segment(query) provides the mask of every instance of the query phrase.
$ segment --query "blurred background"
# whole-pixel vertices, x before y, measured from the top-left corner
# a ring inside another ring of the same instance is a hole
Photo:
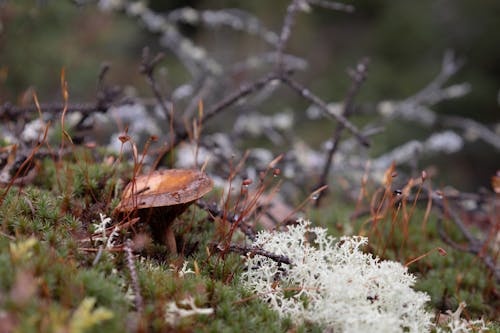
[[[473,1],[469,0],[360,0],[349,2],[357,8],[353,14],[315,7],[305,8],[306,13],[298,13],[286,52],[304,60],[308,65],[296,73],[297,79],[327,102],[342,102],[352,82],[346,71],[367,56],[370,60],[367,80],[363,85],[355,101],[367,111],[353,118],[353,122],[362,127],[380,116],[376,111],[382,101],[402,101],[416,94],[434,80],[441,70],[444,54],[450,50],[463,65],[449,80],[448,85],[468,83],[468,92],[459,98],[441,101],[430,107],[437,115],[454,115],[469,118],[485,125],[498,136],[500,132],[500,33],[500,2],[496,0]],[[25,93],[35,89],[40,100],[46,102],[61,101],[60,72],[65,67],[71,102],[95,101],[97,79],[103,62],[112,65],[106,81],[128,88],[135,95],[147,98],[154,96],[139,71],[142,49],[147,46],[154,52],[161,51],[167,54],[158,69],[159,82],[165,94],[170,94],[177,88],[193,80],[193,74],[175,51],[162,45],[158,34],[119,5],[120,1],[36,1],[0,1],[0,103],[27,104],[31,97]],[[462,149],[445,154],[437,154],[419,159],[418,168],[434,167],[439,185],[452,185],[461,190],[474,191],[481,187],[490,188],[490,179],[500,167],[500,154],[496,148],[472,135],[466,136]],[[209,56],[223,66],[274,50],[268,40],[234,28],[196,24],[179,20],[176,26],[184,37],[204,49]],[[143,2],[155,12],[167,15],[176,9],[189,6],[198,10],[217,10],[234,8],[253,15],[267,31],[279,33],[289,0],[249,1],[210,0],[158,1]],[[260,113],[291,112],[297,125],[294,132],[312,147],[318,147],[330,137],[333,124],[307,115],[308,103],[289,90],[280,88],[269,98],[255,106]],[[386,124],[384,132],[372,137],[373,147],[363,152],[373,157],[379,156],[411,140],[426,140],[432,132],[439,130],[439,123],[432,128],[401,119]],[[233,73],[230,79],[231,86],[256,78],[270,68],[264,67],[253,71],[247,70]],[[207,127],[208,132],[232,127],[235,117],[216,117]],[[245,148],[268,145],[263,140],[250,143]],[[269,146],[277,153],[287,148]],[[207,102],[216,101],[221,96],[213,95]]]

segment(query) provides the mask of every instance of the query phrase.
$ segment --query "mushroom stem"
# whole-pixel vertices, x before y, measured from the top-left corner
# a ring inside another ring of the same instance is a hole
[[[170,226],[168,226],[165,230],[165,235],[164,233],[165,241],[169,249],[170,253],[177,254],[177,248],[175,236],[173,230],[174,229]]]

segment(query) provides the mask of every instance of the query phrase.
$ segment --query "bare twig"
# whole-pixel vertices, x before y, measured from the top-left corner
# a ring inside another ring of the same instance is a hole
[[[369,140],[350,122],[346,119],[343,115],[334,113],[322,99],[312,93],[311,91],[289,76],[284,76],[280,79],[285,83],[303,97],[319,107],[325,114],[333,118],[341,124],[353,134],[357,139],[360,143],[366,147],[370,146]]]
[[[462,234],[464,236],[471,246],[476,247],[476,244],[480,242],[472,235],[465,225],[461,219],[453,209],[448,209],[448,208],[442,201],[442,199],[438,198],[434,198],[434,204],[441,209],[442,212],[450,217],[454,223],[458,228]]]
[[[7,102],[0,106],[0,119],[8,121],[17,121],[22,119],[27,120],[31,119],[37,111],[37,107],[34,105],[23,107],[15,106]],[[68,105],[68,112],[75,112],[77,111],[83,114],[88,114],[93,113],[97,111],[107,111],[101,109],[97,107],[95,103],[77,103]],[[44,113],[53,113],[57,114],[62,112],[64,108],[64,103],[41,103],[40,106]]]
[[[436,93],[442,89],[444,85],[452,76],[456,74],[463,65],[464,61],[460,59],[456,59],[453,51],[449,50],[444,54],[440,73],[425,87],[420,91],[416,94],[411,97],[408,101],[412,103],[425,104],[435,104],[435,99]]]
[[[226,108],[230,106],[238,101],[242,98],[250,94],[262,89],[273,80],[278,77],[273,73],[271,73],[254,81],[250,83],[242,85],[235,91],[229,94],[219,102],[214,105],[207,110],[204,114],[203,119],[204,122],[210,119],[219,113]]]
[[[334,1],[322,0],[306,0],[309,4],[328,9],[333,10],[342,11],[346,12],[351,13],[355,11],[355,7],[349,4],[346,4]]]
[[[367,72],[368,59],[366,58],[359,62],[355,69],[350,71],[350,74],[352,79],[352,83],[344,102],[343,111],[343,115],[347,118],[351,116],[354,111],[354,99],[360,90],[362,83],[366,80]],[[323,171],[317,184],[313,190],[321,187],[327,184],[327,180],[333,161],[333,157],[338,147],[342,133],[345,127],[342,123],[338,123],[332,135],[331,145],[328,150]],[[314,206],[318,207],[322,198],[326,192],[325,190],[319,194]]]
[[[283,59],[283,55],[286,44],[290,36],[292,26],[294,23],[295,14],[300,7],[301,0],[292,0],[290,4],[288,5],[286,14],[277,45],[276,49],[277,53],[277,58],[276,67],[278,71],[282,71]]]
[[[441,199],[435,199],[433,203],[441,209],[442,213],[437,222],[437,226],[439,234],[443,241],[453,248],[460,251],[472,253],[478,257],[490,271],[493,275],[498,284],[500,282],[500,266],[497,266],[494,259],[485,251],[486,246],[484,241],[481,240],[472,235],[456,212],[450,209],[444,205]],[[463,245],[457,243],[450,238],[443,228],[442,220],[444,215],[448,215],[467,241],[467,244]]]
[[[218,102],[207,108],[203,115],[203,123],[225,110],[247,96],[263,90],[271,84],[283,82],[295,89],[305,98],[311,101],[353,133],[364,145],[368,145],[367,139],[343,116],[332,113],[323,101],[290,77],[294,68],[285,64],[289,56],[284,54],[284,50],[289,39],[296,14],[303,6],[307,6],[307,0],[292,0],[288,6],[279,37],[275,36],[272,45],[276,45],[276,51],[270,55],[275,63],[275,69],[266,75],[241,86],[228,94]],[[169,20],[168,16],[158,15],[145,6],[124,5],[125,12],[140,19],[149,31],[161,34],[162,43],[167,44],[185,63],[188,68],[197,67],[196,73],[203,74],[198,79],[203,82],[203,75],[208,78],[216,76],[218,64],[205,56],[203,52],[191,43],[187,43],[188,39],[181,35],[177,28]],[[98,93],[96,102],[83,105],[68,105],[67,112],[78,111],[83,114],[84,119],[95,111],[106,112],[109,107],[124,102],[117,100],[121,93],[121,89],[104,87],[103,81],[110,66],[104,65],[98,77]],[[162,58],[162,53],[152,58],[148,49],[144,49],[141,71],[146,77],[156,99],[156,103],[161,107],[168,119],[173,118],[171,113],[172,109],[168,101],[162,93],[154,76],[155,67]],[[189,138],[189,131],[181,121],[172,121],[172,131],[169,142],[158,158],[160,160],[181,142]],[[35,107],[18,109],[5,103],[0,109],[0,118],[19,119],[19,113],[24,114],[27,119],[26,111],[35,111]],[[42,105],[43,111],[63,112],[64,103],[53,105]],[[315,5],[341,9],[338,5],[329,1],[311,1]],[[177,12],[185,16],[186,12]],[[239,15],[228,15],[234,18]],[[263,32],[270,36],[264,28]],[[190,124],[190,118],[185,123]],[[199,59],[193,55],[200,55]],[[198,71],[201,67],[205,70]],[[189,118],[195,117],[191,114]],[[189,106],[188,110],[193,107]]]
[[[442,116],[442,124],[452,127],[456,127],[461,129],[465,131],[467,137],[468,132],[471,136],[476,137],[481,139],[495,148],[495,149],[500,150],[500,136],[486,126],[482,124],[471,119],[466,118],[458,116]]]
[[[269,52],[257,55],[252,55],[232,65],[230,72],[232,76],[237,75],[240,73],[251,70],[255,70],[264,65],[273,65],[275,68],[278,61],[278,54],[275,50],[274,52]],[[283,52],[282,59],[282,65],[283,71],[290,72],[300,71],[305,70],[308,66],[306,60],[296,56],[284,53]]]
[[[332,117],[344,127],[351,131],[364,146],[370,146],[367,138],[360,133],[359,130],[342,115],[335,114],[329,109],[326,103],[301,84],[291,78],[288,74],[283,72],[283,59],[285,46],[290,36],[296,13],[306,2],[302,3],[302,0],[292,0],[287,9],[287,11],[276,48],[277,58],[275,71],[280,80],[299,93],[303,97],[309,100],[327,114]],[[327,1],[312,1],[311,3],[323,6],[337,7],[335,9],[343,8],[344,9],[349,6],[342,7],[338,6],[339,4]]]
[[[132,242],[129,238],[125,243],[124,250],[126,252],[127,260],[127,266],[129,269],[132,282],[132,286],[134,290],[135,300],[135,305],[138,312],[143,313],[143,300],[141,295],[141,291],[136,270],[135,266],[134,257],[132,250]]]
[[[247,84],[242,85],[236,90],[230,93],[219,102],[212,106],[205,112],[203,114],[202,122],[204,123],[226,109],[246,96],[261,90],[272,81],[278,78],[274,72],[267,75]],[[189,137],[189,135],[185,127],[179,126],[174,126],[174,132],[172,137],[172,141],[161,154],[162,156],[158,157],[158,161],[160,159],[183,141]]]
[[[213,248],[220,252],[224,252],[228,251],[241,254],[242,255],[247,256],[260,255],[271,259],[279,263],[291,265],[292,261],[287,257],[283,255],[278,255],[262,249],[257,247],[251,247],[243,246],[235,244],[232,244],[226,247],[220,244],[213,244]]]
[[[104,83],[105,77],[111,67],[107,64],[103,64],[98,75],[96,98],[95,102],[91,103],[63,103],[59,102],[51,103],[40,103],[39,108],[45,114],[52,114],[54,118],[58,118],[60,114],[66,109],[66,113],[79,112],[82,116],[78,126],[89,116],[97,112],[106,113],[111,106],[130,104],[133,102],[123,96],[121,87],[115,86],[108,87]],[[37,113],[39,109],[37,105],[19,106],[12,105],[10,102],[6,102],[0,106],[0,118],[6,121],[17,122],[21,120],[27,121],[32,119]]]
[[[400,102],[388,103],[385,108],[380,109],[381,113],[389,119],[396,117],[400,117],[412,121],[416,121],[428,127],[432,126],[441,127],[452,127],[459,128],[465,132],[464,137],[473,139],[477,138],[482,140],[492,146],[497,150],[500,150],[500,136],[488,127],[472,119],[456,116],[447,116],[437,114],[428,107],[430,107],[444,100],[463,96],[470,91],[470,85],[467,83],[458,84],[445,87],[446,82],[462,67],[463,61],[455,58],[452,52],[448,50],[443,57],[442,66],[440,71],[436,77],[427,85],[417,93]],[[393,106],[387,107],[390,103]]]
[[[259,36],[264,41],[272,45],[276,44],[278,37],[274,32],[266,28],[262,23],[259,18],[245,11],[237,9],[201,10],[190,7],[184,7],[170,11],[166,16],[167,21],[171,23],[187,23],[191,25],[200,25],[211,28],[228,27],[237,31],[243,31],[251,35]]]
[[[167,104],[168,103],[164,98],[161,93],[157,83],[154,77],[154,72],[156,65],[165,57],[164,53],[159,53],[151,59],[149,48],[145,47],[142,54],[142,60],[140,68],[140,72],[146,76],[146,80],[150,86],[159,104],[163,111],[168,122],[170,121],[171,115],[171,110]]]
[[[106,74],[108,73],[110,69],[110,65],[107,63],[103,63],[101,66],[100,71],[98,77],[97,86],[97,90],[98,92],[102,90],[104,87],[104,82]]]

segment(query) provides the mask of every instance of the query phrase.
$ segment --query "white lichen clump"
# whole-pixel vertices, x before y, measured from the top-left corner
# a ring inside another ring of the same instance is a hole
[[[101,245],[105,244],[105,248],[109,249],[115,246],[115,240],[119,235],[120,227],[115,227],[110,235],[108,236],[106,231],[108,226],[112,224],[112,221],[110,217],[105,217],[107,216],[99,212],[100,218],[100,223],[93,223],[94,230],[93,239],[96,243],[100,243]]]
[[[431,314],[425,311],[424,307],[429,298],[427,294],[415,291],[411,288],[415,282],[415,278],[401,263],[390,261],[382,261],[378,258],[362,252],[361,248],[367,243],[367,239],[362,237],[344,237],[339,240],[327,235],[326,229],[311,226],[309,221],[299,220],[298,225],[289,227],[287,232],[260,232],[253,245],[277,255],[285,256],[292,261],[291,265],[280,263],[264,256],[248,254],[247,269],[241,277],[245,286],[265,301],[283,317],[288,316],[297,323],[308,322],[318,323],[333,332],[428,332],[431,328]]]
[[[211,315],[214,313],[214,309],[210,308],[200,308],[196,306],[195,301],[192,297],[187,297],[187,298],[178,302],[180,306],[180,308],[175,301],[167,303],[165,310],[165,321],[169,324],[173,326],[177,326],[182,318],[187,317],[198,315]]]
[[[436,327],[436,333],[460,333],[477,332],[475,333],[487,332],[489,331],[487,326],[483,319],[475,320],[468,320],[461,318],[461,314],[463,310],[466,306],[466,302],[461,302],[455,312],[447,311],[449,316],[447,320],[445,320],[446,326],[444,327]]]

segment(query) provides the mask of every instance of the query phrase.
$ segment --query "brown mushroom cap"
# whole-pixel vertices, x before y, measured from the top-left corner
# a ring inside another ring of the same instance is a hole
[[[125,212],[137,209],[141,209],[157,207],[173,206],[192,202],[200,198],[207,193],[213,188],[213,181],[204,173],[196,170],[182,169],[171,169],[167,170],[156,171],[149,174],[137,177],[135,181],[128,184],[124,190],[121,201],[116,210],[119,212]]]

